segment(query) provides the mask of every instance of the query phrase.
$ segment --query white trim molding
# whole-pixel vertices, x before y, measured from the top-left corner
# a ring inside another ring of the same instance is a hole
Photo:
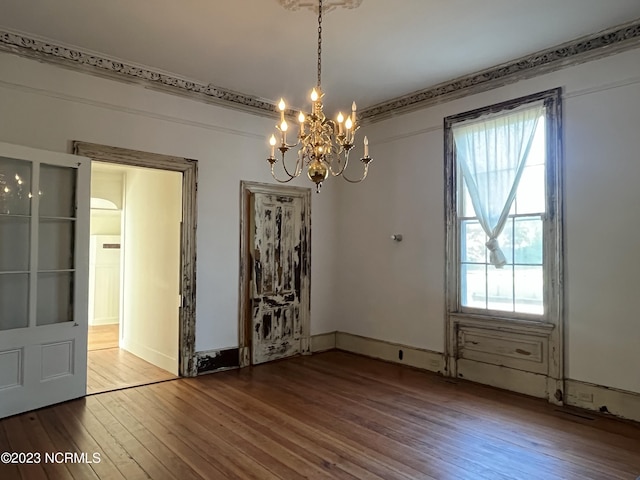
[[[374,105],[361,111],[361,118],[373,121],[379,121],[395,115],[429,107],[434,105],[497,88],[523,80],[572,66],[630,50],[640,46],[640,18],[631,22],[610,28],[601,32],[586,36],[513,60],[421,90]]]
[[[177,75],[107,56],[102,54],[60,44],[47,39],[8,30],[0,30],[0,51],[11,53],[24,57],[73,69],[111,79],[140,84],[152,89],[187,97],[205,103],[212,103],[265,116],[276,116],[276,106],[269,101],[220,87],[184,78]]]
[[[495,66],[362,109],[360,118],[364,121],[378,121],[394,115],[428,107],[438,103],[493,89],[528,78],[636,48],[640,45],[640,19],[633,21]],[[271,101],[180,76],[75,47],[63,45],[59,42],[24,33],[2,29],[0,33],[0,52],[6,52],[116,80],[141,84],[148,88],[187,97],[193,100],[209,103],[264,116],[276,116],[276,106]]]
[[[311,353],[318,353],[335,349],[336,347],[336,332],[331,332],[329,333],[312,335],[310,340],[311,344]]]
[[[441,373],[444,368],[444,358],[442,353],[429,350],[361,336],[342,332],[336,332],[336,349],[358,354],[391,362],[405,365],[429,371]]]
[[[632,392],[574,380],[566,380],[565,385],[565,404],[589,410],[595,410],[601,413],[610,414],[619,417],[640,422],[640,393]]]
[[[314,353],[335,349],[442,374],[444,370],[444,353],[337,331],[329,333],[312,336],[312,349]],[[565,378],[565,392],[563,400],[564,405],[585,409],[640,422],[640,392],[633,392]],[[486,381],[469,380],[503,389],[540,398],[540,393],[549,387],[547,375],[539,373],[534,373],[498,365],[462,359],[460,361],[469,363],[463,369],[471,372],[473,377],[482,377]],[[544,336],[548,334],[548,327],[544,325],[536,326],[532,324],[521,328],[527,329],[530,334]],[[403,353],[403,359],[398,358],[400,349]],[[331,339],[336,339],[332,348]],[[467,376],[457,376],[464,380]]]
[[[179,309],[179,372],[181,376],[197,376],[197,366],[195,348],[196,303],[196,278],[197,200],[198,164],[197,160],[108,146],[80,141],[72,141],[72,152],[95,161],[140,167],[153,168],[182,173],[182,221],[180,235],[181,239],[180,282],[180,291],[182,303]]]

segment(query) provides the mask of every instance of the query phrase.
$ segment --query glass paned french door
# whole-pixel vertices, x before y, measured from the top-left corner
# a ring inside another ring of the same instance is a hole
[[[86,391],[86,347],[87,337],[90,160],[86,158],[0,143],[0,418],[84,395]]]
[[[35,314],[36,326],[73,321],[74,244],[76,225],[76,181],[77,169],[5,158],[0,159],[0,297],[3,301],[0,310],[0,330],[28,327],[30,315]],[[32,298],[34,303],[29,307]],[[37,242],[33,241],[36,234]]]

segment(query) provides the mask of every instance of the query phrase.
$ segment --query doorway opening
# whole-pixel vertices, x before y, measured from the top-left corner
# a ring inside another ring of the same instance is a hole
[[[88,394],[160,381],[181,376],[195,376],[194,348],[195,316],[195,238],[197,161],[187,159],[74,141],[74,154],[92,158],[92,199],[89,321]]]
[[[88,367],[87,392],[91,394],[176,378],[178,374],[178,317],[180,305],[179,289],[181,201],[181,173],[162,170],[92,162],[91,200],[88,341]]]

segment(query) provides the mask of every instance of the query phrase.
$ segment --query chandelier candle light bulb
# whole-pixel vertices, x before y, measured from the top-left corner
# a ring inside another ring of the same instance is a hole
[[[281,152],[282,164],[286,177],[282,179],[277,177],[274,170],[277,160],[275,156],[276,139],[274,134],[270,138],[271,154],[268,160],[273,178],[280,183],[287,183],[300,175],[306,163],[307,175],[316,186],[316,191],[319,192],[323,182],[329,175],[342,177],[349,183],[359,183],[367,177],[369,165],[372,160],[369,156],[368,139],[364,136],[364,154],[361,159],[364,169],[360,179],[350,179],[344,173],[348,166],[349,153],[354,146],[356,132],[360,127],[357,122],[356,113],[356,103],[352,102],[351,115],[344,116],[340,111],[335,121],[325,117],[323,112],[321,78],[322,15],[323,11],[323,0],[318,0],[318,55],[317,86],[312,89],[310,97],[312,104],[311,114],[307,115],[301,111],[298,116],[300,130],[297,143],[290,145],[286,143],[286,133],[288,125],[285,119],[286,105],[282,97],[277,106],[280,112],[280,124],[275,126],[281,133],[281,145],[277,148]],[[291,174],[285,162],[285,155],[288,150],[300,146],[294,170]],[[309,127],[307,134],[305,125]]]
[[[274,157],[275,151],[276,139],[274,135],[272,134],[270,138],[269,143],[271,147],[271,157]]]

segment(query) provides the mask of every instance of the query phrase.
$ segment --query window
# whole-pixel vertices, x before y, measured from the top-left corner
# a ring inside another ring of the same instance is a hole
[[[545,320],[558,312],[559,298],[561,227],[558,211],[560,194],[560,172],[557,160],[560,142],[559,121],[559,90],[552,90],[521,99],[446,118],[445,127],[447,166],[447,244],[448,250],[447,293],[450,312]]]

